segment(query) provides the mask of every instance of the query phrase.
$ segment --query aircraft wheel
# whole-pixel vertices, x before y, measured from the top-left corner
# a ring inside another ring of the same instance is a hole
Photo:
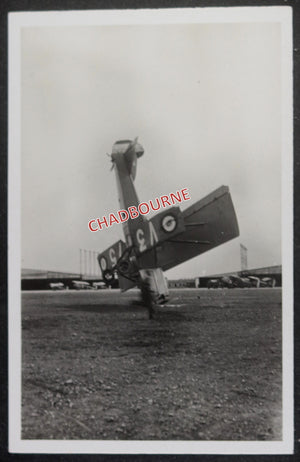
[[[125,260],[124,260],[120,262],[119,267],[120,272],[127,273],[129,269],[129,262]]]
[[[103,279],[107,285],[111,284],[114,280],[115,278],[114,273],[110,270],[106,269],[108,270],[103,271]]]

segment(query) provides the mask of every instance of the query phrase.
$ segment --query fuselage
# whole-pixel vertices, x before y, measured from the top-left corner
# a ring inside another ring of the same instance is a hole
[[[111,158],[114,163],[117,184],[118,194],[118,198],[121,210],[126,210],[132,206],[138,207],[139,203],[139,200],[133,183],[136,175],[136,170],[137,158],[141,156],[144,152],[142,146],[136,141],[122,140],[124,141],[117,141],[113,146]],[[132,237],[138,228],[143,228],[143,224],[147,221],[143,215],[139,215],[135,220],[130,219],[122,224],[126,242],[129,246],[133,244]]]

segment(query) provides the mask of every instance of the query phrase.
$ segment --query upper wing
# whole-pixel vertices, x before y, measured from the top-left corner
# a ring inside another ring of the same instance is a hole
[[[222,186],[204,198],[200,200],[191,206],[182,213],[185,227],[185,231],[158,244],[155,257],[156,265],[164,270],[169,269],[232,239],[239,235],[239,230],[237,220],[228,187]]]

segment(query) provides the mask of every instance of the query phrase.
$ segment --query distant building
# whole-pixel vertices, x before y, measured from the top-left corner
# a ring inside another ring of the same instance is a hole
[[[79,281],[86,280],[91,283],[96,282],[102,281],[101,276],[88,276],[84,277],[77,273],[64,272],[44,270],[23,268],[21,270],[21,286],[22,290],[47,290],[50,288],[50,284],[62,282],[66,287],[73,287],[72,281]]]
[[[252,276],[256,276],[260,278],[269,277],[275,279],[277,287],[280,287],[282,283],[282,265],[276,265],[272,266],[258,268],[255,268],[238,271],[234,271],[226,273],[221,273],[213,274],[209,276],[195,278],[196,286],[201,287],[207,287],[207,283],[209,279],[214,278],[220,278],[226,276],[234,275],[242,277]]]
[[[195,284],[195,280],[194,278],[190,278],[188,279],[182,279],[172,280],[168,280],[168,287],[171,288],[192,288],[196,287]]]

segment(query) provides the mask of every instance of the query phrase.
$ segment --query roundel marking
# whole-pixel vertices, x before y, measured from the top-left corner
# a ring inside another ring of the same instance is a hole
[[[172,215],[167,215],[163,217],[161,224],[164,231],[169,233],[174,231],[177,225],[177,222],[174,216]]]
[[[100,262],[100,266],[103,271],[107,269],[107,262],[105,258],[106,257],[101,257]]]

